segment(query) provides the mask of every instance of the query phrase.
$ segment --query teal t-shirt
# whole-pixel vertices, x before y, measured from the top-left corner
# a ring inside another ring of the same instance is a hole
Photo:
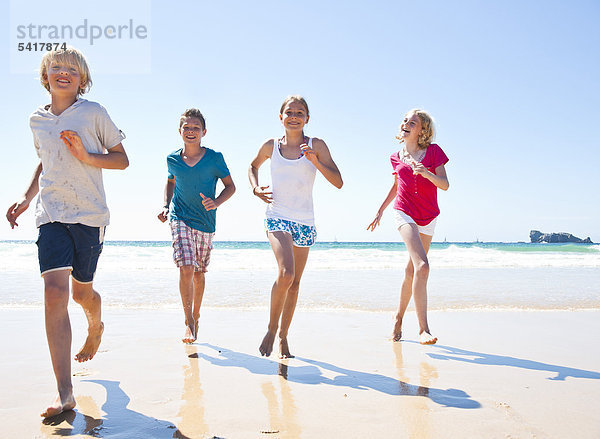
[[[215,233],[216,210],[207,211],[202,204],[201,193],[207,197],[214,199],[218,180],[230,175],[229,171],[222,154],[205,147],[205,153],[196,165],[192,166],[187,165],[181,156],[182,148],[167,156],[169,179],[175,178],[175,185],[170,216],[171,220],[181,220],[190,227],[208,233]]]

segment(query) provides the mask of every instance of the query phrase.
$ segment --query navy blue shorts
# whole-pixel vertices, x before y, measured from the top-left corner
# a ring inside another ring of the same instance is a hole
[[[69,224],[57,222],[40,225],[38,239],[36,243],[38,247],[38,257],[42,276],[49,272],[64,269],[70,269],[72,277],[80,283],[92,283],[99,256],[102,250],[104,235],[104,227],[93,227],[80,224]]]

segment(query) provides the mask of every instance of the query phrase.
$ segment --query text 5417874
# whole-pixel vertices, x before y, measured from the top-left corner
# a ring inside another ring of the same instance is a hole
[[[19,42],[17,47],[18,51],[26,51],[30,52],[35,51],[41,51],[62,50],[66,50],[67,46],[66,42],[33,42],[35,43],[30,42],[24,43],[26,42]]]

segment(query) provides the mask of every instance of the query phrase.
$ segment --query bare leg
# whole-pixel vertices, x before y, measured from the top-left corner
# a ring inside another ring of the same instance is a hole
[[[94,357],[99,347],[104,328],[103,322],[101,320],[101,297],[93,288],[91,283],[82,284],[72,278],[72,284],[73,298],[84,310],[88,323],[88,335],[83,346],[75,357],[76,361],[82,362],[90,360]]]
[[[194,335],[196,339],[198,336],[199,323],[200,309],[203,297],[205,286],[205,276],[204,272],[195,271],[193,277],[193,318],[195,323],[194,328]]]
[[[431,244],[432,236],[419,234],[416,224],[405,224],[400,228],[400,232],[406,245],[413,268],[412,290],[419,326],[420,344],[434,344],[438,338],[431,336],[427,319],[427,283],[429,272],[429,265],[427,257],[427,253]],[[400,320],[400,326],[407,305],[401,299],[401,303],[396,320]]]
[[[259,348],[261,355],[268,357],[272,352],[274,340],[278,329],[280,319],[288,291],[294,279],[294,255],[292,237],[287,233],[279,231],[277,232],[269,232],[267,235],[276,258],[278,266],[278,275],[271,292],[270,314],[268,330]]]
[[[288,290],[285,300],[281,317],[281,326],[279,331],[280,345],[280,358],[294,358],[294,355],[290,354],[287,338],[288,333],[295,310],[298,297],[300,281],[306,264],[310,248],[308,247],[293,247],[294,263],[294,270],[295,276],[291,286]]]
[[[49,417],[57,415],[67,410],[72,410],[76,404],[72,391],[71,372],[71,341],[72,335],[68,312],[69,288],[69,270],[65,269],[48,273],[43,276],[44,284],[45,308],[45,324],[48,343],[54,374],[57,382],[58,394],[52,404],[41,413],[41,417]]]
[[[402,283],[399,307],[396,317],[393,334],[393,341],[400,341],[402,336],[402,324],[403,318],[409,303],[412,296],[412,289],[414,269],[411,258],[409,259],[405,271],[405,276]]]
[[[195,322],[193,316],[194,281],[193,283],[194,269],[194,265],[180,266],[180,275],[179,286],[185,319],[186,328],[181,342],[187,343],[191,343],[196,340],[195,331]]]

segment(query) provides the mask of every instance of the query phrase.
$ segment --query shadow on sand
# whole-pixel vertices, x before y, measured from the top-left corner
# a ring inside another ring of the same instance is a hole
[[[566,377],[593,379],[600,379],[600,372],[591,371],[554,365],[530,360],[506,356],[481,353],[443,345],[436,345],[436,348],[446,352],[441,354],[435,353],[427,353],[432,358],[438,360],[453,360],[468,363],[485,365],[514,367],[524,369],[545,371],[557,374],[546,379],[553,380],[564,381]]]
[[[49,435],[62,436],[87,435],[88,437],[117,438],[170,438],[190,439],[178,431],[176,426],[170,422],[157,419],[126,408],[130,402],[130,398],[120,387],[120,383],[116,381],[100,380],[83,380],[89,382],[95,383],[104,387],[106,391],[106,401],[101,408],[106,414],[100,418],[95,418],[82,413],[76,410],[69,411],[43,421],[44,427],[43,432]],[[65,420],[69,426],[63,426]]]
[[[382,375],[347,369],[324,362],[298,357],[294,359],[309,364],[301,366],[293,366],[275,361],[230,350],[207,343],[201,343],[200,345],[217,351],[218,357],[200,353],[196,355],[216,366],[243,368],[254,374],[269,375],[279,374],[288,381],[311,385],[330,385],[350,388],[360,390],[372,390],[394,396],[424,396],[443,406],[467,409],[480,408],[480,403],[471,399],[467,393],[458,389],[439,389],[430,387],[418,386],[396,379]],[[339,374],[331,379],[323,375],[322,368]]]

